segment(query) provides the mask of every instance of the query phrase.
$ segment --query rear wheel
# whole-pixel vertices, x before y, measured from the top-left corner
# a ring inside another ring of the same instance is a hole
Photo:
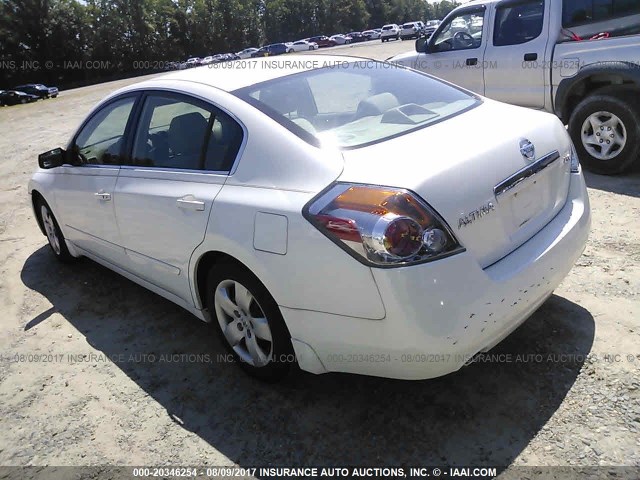
[[[66,245],[65,239],[59,227],[59,225],[49,206],[44,200],[41,199],[36,202],[36,210],[40,217],[41,222],[48,240],[49,245],[55,256],[58,260],[64,263],[69,263],[76,259],[70,254],[70,253]]]
[[[234,356],[246,372],[264,381],[275,382],[285,377],[295,363],[294,353],[288,330],[276,302],[261,282],[249,271],[241,265],[233,263],[221,263],[212,268],[208,276],[207,289],[207,304],[215,325],[224,345]]]
[[[607,89],[596,93],[584,99],[574,110],[569,121],[569,131],[577,150],[581,162],[585,168],[596,173],[609,175],[622,173],[630,169],[640,155],[640,109],[633,93],[629,92],[615,94],[612,90]]]

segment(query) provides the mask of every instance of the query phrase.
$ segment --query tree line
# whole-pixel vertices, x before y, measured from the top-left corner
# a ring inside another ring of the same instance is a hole
[[[402,23],[414,20],[441,19],[457,5],[456,1],[446,0],[433,4],[420,0],[84,0],[0,0],[0,88],[8,88],[17,83],[29,82],[50,83],[67,87],[141,74],[164,68],[165,62],[183,60],[187,57],[237,51],[247,47],[295,40],[321,34],[329,35],[380,27],[386,23]]]

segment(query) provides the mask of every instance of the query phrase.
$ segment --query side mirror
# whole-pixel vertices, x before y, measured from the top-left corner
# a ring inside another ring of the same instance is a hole
[[[40,168],[45,169],[51,169],[60,166],[64,164],[66,160],[66,151],[61,148],[57,148],[41,154],[38,156],[38,161]]]
[[[416,40],[415,44],[415,48],[416,52],[421,53],[430,53],[429,46],[429,39],[426,37],[420,37]]]

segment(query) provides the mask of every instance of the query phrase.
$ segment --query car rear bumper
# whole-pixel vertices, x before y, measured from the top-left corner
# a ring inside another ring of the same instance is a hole
[[[520,325],[548,298],[569,272],[585,248],[591,221],[588,196],[582,175],[573,174],[571,180],[567,202],[555,218],[531,239],[504,258],[484,270],[467,252],[434,262],[405,268],[372,270],[386,311],[384,320],[368,320],[286,308],[282,311],[293,339],[306,345],[307,355],[298,359],[301,368],[318,373],[322,371],[337,371],[405,379],[424,379],[444,375],[458,370],[476,354],[492,348]],[[310,359],[309,351],[314,351],[317,358]]]

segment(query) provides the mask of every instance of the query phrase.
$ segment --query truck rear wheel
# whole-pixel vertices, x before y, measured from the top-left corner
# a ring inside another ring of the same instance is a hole
[[[608,175],[619,174],[629,170],[633,164],[640,156],[640,109],[633,95],[627,92],[616,94],[610,89],[606,89],[589,96],[579,103],[571,115],[569,122],[569,131],[578,153],[582,165],[587,169],[595,173]]]

